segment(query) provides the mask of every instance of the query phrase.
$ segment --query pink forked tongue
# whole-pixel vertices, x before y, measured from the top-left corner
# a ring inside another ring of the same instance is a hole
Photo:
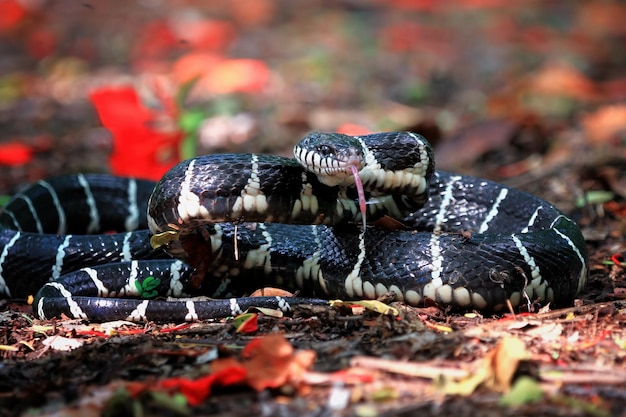
[[[361,211],[363,223],[363,229],[365,232],[366,226],[366,202],[364,194],[363,185],[359,175],[359,171],[355,165],[350,165],[351,170],[353,175],[356,189],[358,194],[360,211]]]

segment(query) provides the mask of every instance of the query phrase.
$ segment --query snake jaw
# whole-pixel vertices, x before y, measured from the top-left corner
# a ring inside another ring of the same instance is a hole
[[[342,155],[340,157],[336,155],[322,159],[320,159],[320,164],[312,168],[309,166],[308,168],[317,175],[318,179],[323,183],[330,186],[354,186],[356,183],[355,179],[358,178],[358,174],[363,167],[363,160],[356,154],[351,154],[346,156]]]

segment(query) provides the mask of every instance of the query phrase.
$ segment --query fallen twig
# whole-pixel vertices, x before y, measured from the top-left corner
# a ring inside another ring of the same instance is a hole
[[[379,370],[387,372],[409,376],[426,378],[431,379],[442,377],[457,379],[468,377],[470,374],[470,369],[462,369],[457,367],[436,365],[432,364],[427,364],[423,362],[418,363],[414,363],[403,361],[382,359],[364,356],[356,356],[350,360],[350,366]]]

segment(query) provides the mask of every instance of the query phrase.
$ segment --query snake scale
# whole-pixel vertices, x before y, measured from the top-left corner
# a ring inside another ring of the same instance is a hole
[[[584,240],[576,223],[543,199],[494,182],[435,170],[432,149],[422,136],[408,132],[387,132],[362,136],[310,133],[294,149],[295,158],[256,154],[221,154],[201,156],[181,163],[169,171],[158,183],[106,175],[80,174],[39,181],[15,196],[0,214],[0,295],[4,298],[23,298],[36,293],[32,308],[36,318],[67,317],[99,321],[122,319],[134,321],[192,321],[236,315],[253,306],[288,310],[296,303],[327,304],[329,299],[374,299],[390,293],[398,300],[416,307],[430,302],[459,309],[497,312],[538,302],[561,306],[570,304],[587,282],[587,254]],[[245,297],[253,291],[270,285],[298,293],[293,297]]]

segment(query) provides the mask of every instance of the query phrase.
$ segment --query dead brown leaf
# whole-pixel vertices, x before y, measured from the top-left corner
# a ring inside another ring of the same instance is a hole
[[[239,362],[230,358],[216,361],[212,364],[212,372],[216,373],[225,368],[238,364],[246,369],[246,382],[249,386],[258,391],[268,388],[276,388],[288,383],[298,386],[305,371],[311,367],[315,359],[315,352],[310,350],[295,350],[292,346],[282,335],[274,334],[256,339],[248,344],[242,353],[243,360]]]
[[[585,101],[598,99],[598,86],[583,74],[573,67],[562,63],[550,63],[536,73],[530,78],[528,88],[531,93],[553,96],[563,96]]]
[[[606,143],[617,140],[619,133],[626,134],[626,105],[622,104],[621,105],[605,106],[592,113],[588,114],[582,118],[582,122],[586,136],[594,144]]]

